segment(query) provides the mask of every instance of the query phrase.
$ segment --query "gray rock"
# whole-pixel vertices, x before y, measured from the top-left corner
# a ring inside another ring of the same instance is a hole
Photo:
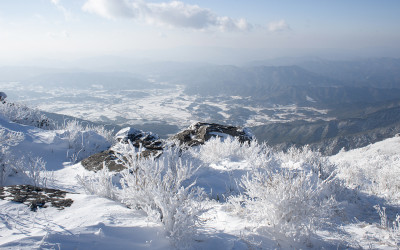
[[[116,134],[116,138],[118,142],[124,143],[128,143],[129,140],[132,144],[132,145],[138,148],[141,146],[149,150],[162,150],[163,142],[159,137],[159,136],[150,132],[146,132],[129,127],[122,129]]]
[[[146,132],[129,127],[122,129],[115,136],[118,142],[126,144],[130,142],[134,147],[138,148],[143,147],[143,150],[139,156],[146,158],[152,155],[156,157],[162,154],[163,146],[163,141],[157,135],[150,132]],[[102,169],[104,163],[110,171],[114,171],[118,172],[126,168],[120,163],[118,161],[114,151],[112,149],[108,149],[108,150],[95,154],[81,161],[82,166],[91,171],[98,171]]]
[[[248,130],[233,126],[230,126],[212,123],[206,123],[198,122],[189,126],[189,128],[171,137],[170,140],[178,140],[182,144],[190,146],[195,146],[204,144],[205,142],[214,137],[226,138],[229,136],[238,138],[241,143],[250,142],[253,138],[253,136]]]
[[[81,161],[82,166],[83,166],[88,170],[97,172],[103,168],[103,162],[110,171],[117,171],[117,172],[122,170],[126,168],[123,165],[118,163],[113,151],[109,149],[109,150],[104,151],[93,155]]]
[[[56,189],[45,188],[37,187],[29,185],[14,185],[10,186],[0,187],[0,199],[12,201],[22,203],[30,207],[31,211],[37,211],[37,208],[45,208],[49,206],[55,207],[61,210],[72,205],[73,201],[72,199],[66,199],[65,197],[68,192]]]

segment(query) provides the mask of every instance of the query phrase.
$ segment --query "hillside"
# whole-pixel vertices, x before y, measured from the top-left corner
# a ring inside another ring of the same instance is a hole
[[[226,66],[210,66],[184,71],[172,78],[166,77],[167,80],[173,83],[181,84],[185,86],[185,93],[190,95],[211,96],[221,96],[219,95],[250,97],[253,101],[259,105],[264,105],[267,103],[285,105],[292,104],[324,108],[340,107],[345,104],[372,103],[387,101],[397,99],[400,93],[399,85],[396,80],[390,87],[387,84],[377,85],[380,80],[379,75],[369,81],[375,81],[375,84],[361,84],[357,83],[352,79],[335,77],[331,74],[324,75],[325,71],[321,69],[321,73],[319,70],[309,71],[307,67],[303,67],[295,65],[288,66],[256,66],[248,67]],[[386,71],[390,72],[391,68]]]
[[[242,144],[232,137],[212,138],[195,147],[170,148],[166,143],[161,157],[138,160],[135,156],[143,150],[114,140],[112,149],[123,157],[127,169],[120,172],[110,172],[105,168],[97,172],[88,171],[80,163],[81,158],[103,150],[110,145],[101,129],[85,128],[75,122],[57,130],[43,130],[39,128],[12,122],[4,116],[0,119],[2,137],[16,133],[23,136],[7,148],[2,139],[2,153],[20,160],[21,151],[30,158],[41,157],[46,167],[32,176],[28,168],[15,172],[6,178],[6,191],[10,184],[36,184],[67,191],[66,198],[73,200],[71,205],[61,210],[51,206],[39,207],[35,211],[23,204],[7,200],[0,200],[1,219],[0,232],[0,247],[11,249],[54,248],[139,249],[170,249],[179,248],[202,249],[241,249],[258,248],[263,249],[312,248],[354,248],[397,249],[400,245],[399,217],[400,203],[398,192],[400,182],[397,178],[399,170],[400,137],[396,137],[359,149],[346,152],[327,158],[306,148],[292,149],[287,152],[275,151],[263,143]],[[74,144],[74,138],[78,138],[85,144]]]
[[[355,118],[338,119],[329,121],[319,121],[315,122],[299,121],[284,123],[274,123],[252,127],[253,132],[260,141],[265,141],[269,144],[283,148],[293,145],[302,146],[309,144],[314,148],[328,155],[336,154],[343,148],[347,150],[362,147],[381,140],[392,137],[400,132],[400,107],[393,107],[391,108],[384,108],[378,111],[374,112]]]

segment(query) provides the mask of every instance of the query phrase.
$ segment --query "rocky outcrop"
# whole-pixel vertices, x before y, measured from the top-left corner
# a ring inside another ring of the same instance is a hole
[[[153,151],[162,151],[163,147],[163,142],[159,137],[159,136],[150,132],[146,132],[129,127],[128,127],[121,130],[116,134],[116,138],[118,142],[125,143],[131,142],[133,146],[138,147],[136,148],[142,147],[146,150]]]
[[[232,126],[223,125],[212,123],[204,123],[198,122],[191,125],[185,130],[175,135],[168,139],[170,141],[178,141],[180,144],[188,146],[196,146],[204,144],[205,142],[214,137],[219,137],[223,138],[232,137],[238,138],[241,143],[249,142],[253,139],[253,135],[248,130]],[[141,148],[141,153],[137,156],[145,158],[152,156],[157,157],[161,155],[166,142],[160,139],[157,135],[150,132],[146,132],[129,127],[127,127],[119,131],[116,135],[116,139],[118,143],[125,144],[131,143],[136,148]],[[97,171],[102,169],[104,164],[110,171],[122,171],[125,167],[119,163],[114,151],[112,147],[111,149],[95,154],[81,161],[81,164],[87,169],[91,171]]]
[[[65,198],[65,197],[68,192],[59,190],[58,189],[42,188],[29,185],[15,185],[11,186],[0,187],[0,199],[17,202],[25,204],[30,207],[31,211],[37,211],[37,208],[45,208],[49,206],[55,207],[61,210],[72,205],[73,201],[74,200]]]
[[[97,172],[103,168],[103,164],[111,171],[118,171],[116,172],[123,170],[125,167],[117,162],[117,158],[113,150],[110,149],[105,151],[92,155],[85,159],[81,161],[81,164],[88,170]]]
[[[205,142],[214,137],[218,137],[225,138],[229,136],[238,138],[240,142],[244,143],[245,142],[249,142],[253,139],[253,135],[247,130],[233,126],[222,125],[213,123],[206,123],[198,122],[191,125],[185,130],[175,135],[170,138],[172,140],[178,140],[182,144],[190,146],[196,146],[204,144]]]
[[[140,157],[148,157],[152,155],[158,156],[162,153],[163,147],[163,142],[157,135],[150,132],[146,132],[129,127],[121,129],[115,136],[118,143],[126,144],[131,143],[134,147],[139,148],[143,148],[141,152]],[[81,161],[81,164],[87,169],[91,171],[97,171],[102,169],[104,164],[111,171],[122,171],[125,167],[119,163],[115,154],[115,152],[112,148],[107,150],[93,155]]]

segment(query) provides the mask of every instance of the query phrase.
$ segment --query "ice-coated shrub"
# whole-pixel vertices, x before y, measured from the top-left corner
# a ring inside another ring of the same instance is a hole
[[[7,130],[7,132],[5,128],[0,127],[0,145],[1,147],[14,146],[18,145],[24,138],[24,137],[23,133],[19,132],[11,131]]]
[[[73,162],[77,162],[94,154],[103,151],[107,149],[112,145],[111,140],[111,132],[100,126],[99,127],[89,126],[84,126],[76,120],[70,120],[64,125],[63,132],[60,136],[68,140],[69,148],[67,157]]]
[[[51,176],[47,172],[45,167],[46,163],[42,158],[29,156],[19,157],[14,156],[9,150],[9,147],[15,146],[19,144],[24,138],[23,133],[19,132],[11,131],[7,131],[3,128],[0,128],[0,185],[2,186],[6,184],[6,179],[12,174],[20,176],[22,181],[30,184],[36,186],[40,186],[47,187],[47,182],[51,180]]]
[[[51,172],[50,174],[46,170],[46,162],[40,157],[32,157],[30,156],[26,158],[28,159],[23,159],[21,163],[21,165],[22,169],[28,178],[28,183],[29,181],[31,185],[39,187],[47,187],[48,182],[52,180]]]
[[[6,185],[6,181],[10,174],[16,171],[18,166],[10,153],[9,148],[10,147],[18,145],[24,138],[24,136],[21,132],[9,131],[5,129],[0,127],[0,186]]]
[[[324,156],[319,152],[311,150],[309,146],[307,145],[300,148],[293,147],[289,148],[286,152],[281,151],[276,153],[276,158],[279,159],[281,166],[285,168],[294,169],[298,169],[311,170],[319,175],[320,178],[325,179],[329,177],[335,169],[337,167],[329,161],[329,158]]]
[[[258,155],[265,149],[256,142],[257,141],[241,143],[238,138],[228,136],[227,138],[214,137],[209,140],[203,145],[199,148],[197,154],[194,155],[206,163],[217,163],[223,160],[238,161],[248,160],[249,161],[253,161],[258,158]]]
[[[48,118],[47,116],[36,109],[32,109],[22,104],[5,102],[0,102],[0,114],[12,121],[21,124],[38,127],[38,128],[50,130],[55,129],[56,125],[54,121]]]
[[[145,211],[150,218],[158,220],[162,222],[168,235],[176,246],[180,248],[184,248],[189,246],[193,237],[196,232],[200,214],[203,212],[201,202],[204,196],[203,190],[194,186],[195,183],[186,183],[196,170],[194,166],[178,157],[179,149],[166,149],[161,157],[156,160],[154,157],[146,158],[137,157],[140,152],[137,152],[131,143],[129,148],[119,148],[124,151],[119,151],[117,155],[127,168],[122,174],[121,183],[120,200],[129,207]]]
[[[317,154],[313,154],[306,150],[293,151],[286,153],[274,153],[269,152],[269,156],[266,155],[258,157],[272,157],[276,159],[269,162],[263,167],[251,170],[248,174],[242,177],[240,181],[240,185],[243,189],[243,193],[237,196],[232,196],[227,200],[233,212],[246,218],[256,224],[257,229],[261,231],[272,231],[300,243],[308,242],[310,237],[319,228],[329,221],[338,207],[338,203],[335,198],[335,194],[337,191],[337,185],[334,173],[322,172],[322,170],[332,168],[324,164],[331,164],[323,158],[319,158]]]
[[[118,200],[117,196],[117,192],[118,192],[117,188],[113,183],[113,178],[114,174],[108,170],[105,164],[103,164],[103,168],[99,171],[87,176],[83,176],[77,175],[76,178],[78,182],[84,189],[88,193],[92,195],[96,195],[114,200]]]
[[[354,159],[351,156],[352,152],[341,152],[336,155],[331,157],[331,160],[337,165],[337,174],[340,179],[342,179],[349,188],[360,190],[369,194],[376,195],[386,199],[391,202],[396,202],[400,201],[400,158],[398,154],[390,154],[375,152],[364,153],[369,148],[357,149],[357,153],[362,155],[361,159],[356,153]]]
[[[398,214],[397,214],[395,219],[394,219],[391,224],[386,213],[386,208],[384,207],[381,208],[380,205],[375,205],[374,207],[380,217],[380,227],[385,230],[389,230],[389,239],[385,239],[382,241],[386,241],[390,243],[390,245],[394,245],[398,246],[400,243],[400,215]]]

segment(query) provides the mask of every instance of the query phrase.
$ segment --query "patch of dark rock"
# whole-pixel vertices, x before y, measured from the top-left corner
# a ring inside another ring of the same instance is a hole
[[[120,171],[126,168],[121,164],[117,162],[117,158],[112,150],[107,150],[93,155],[81,161],[82,166],[84,166],[87,170],[96,172],[102,169],[103,168],[103,164],[105,164],[107,168],[111,171]]]
[[[138,157],[142,158],[147,158],[151,156],[157,157],[161,155],[163,150],[163,146],[164,142],[157,135],[150,132],[146,132],[129,127],[122,129],[116,134],[116,138],[118,142],[126,144],[131,143],[134,147],[143,149]],[[115,155],[115,152],[111,149],[95,154],[81,161],[82,166],[91,171],[98,171],[103,169],[103,163],[110,171],[114,171],[118,172],[126,168],[120,163]]]
[[[163,142],[159,137],[159,136],[150,132],[146,132],[129,127],[128,127],[121,130],[116,134],[116,138],[119,142],[126,143],[131,142],[133,146],[138,147],[136,148],[142,147],[149,150],[162,150]]]
[[[229,136],[237,138],[241,143],[250,142],[253,137],[249,132],[244,129],[238,127],[218,124],[214,123],[206,123],[198,122],[193,124],[187,129],[169,138],[173,140],[178,140],[182,144],[190,146],[196,146],[204,144],[205,142],[214,137],[221,137],[225,138],[225,137]]]
[[[45,208],[49,206],[55,207],[61,210],[72,205],[73,201],[72,199],[66,199],[65,197],[68,192],[56,189],[45,188],[37,187],[30,185],[14,185],[10,186],[0,187],[0,199],[12,201],[25,204],[30,207],[31,211],[37,211],[38,208]]]

